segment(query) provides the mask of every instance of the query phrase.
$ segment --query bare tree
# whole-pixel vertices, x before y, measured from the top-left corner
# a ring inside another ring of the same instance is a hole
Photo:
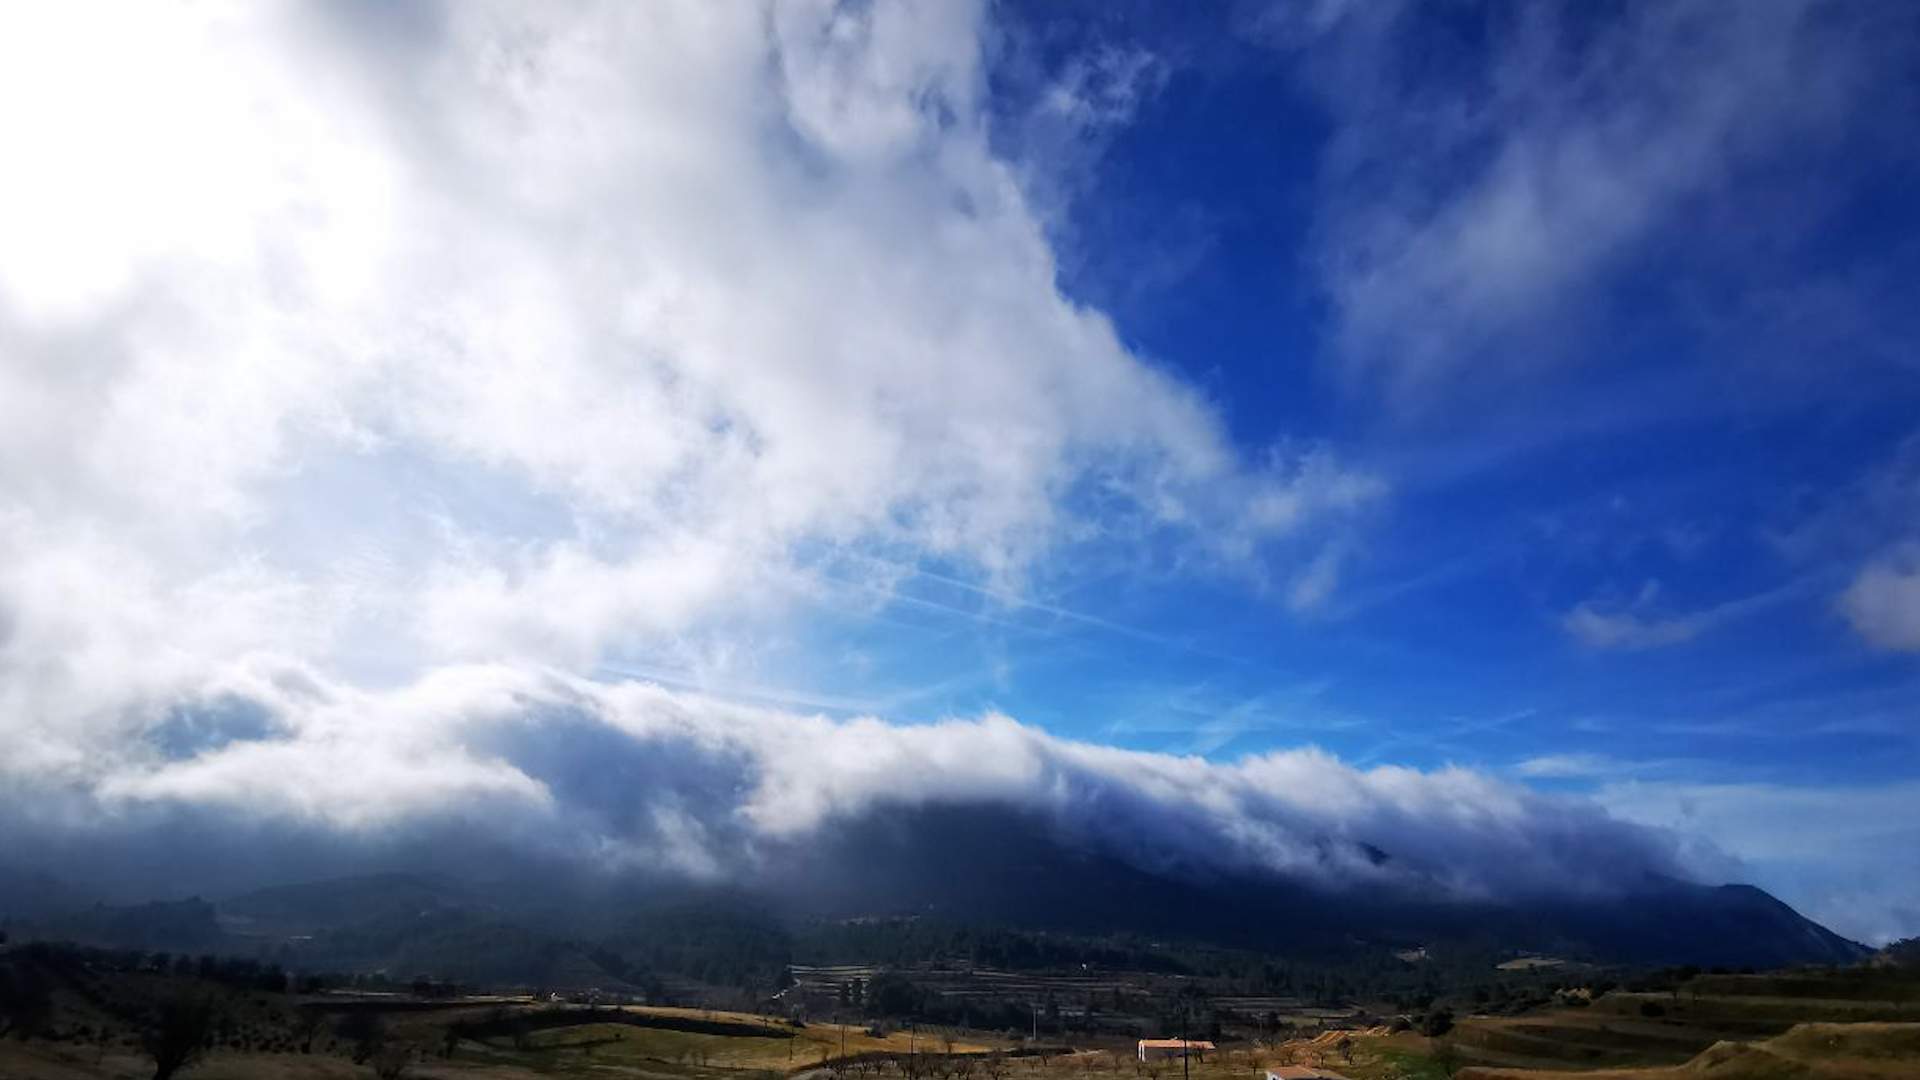
[[[387,1042],[372,1054],[369,1062],[378,1080],[399,1080],[405,1075],[413,1060],[413,1047],[401,1042]]]
[[[298,1041],[300,1052],[304,1054],[311,1054],[313,1041],[325,1025],[325,1015],[318,1010],[310,1008],[300,1008],[295,1011],[295,1017],[292,1025],[294,1038]]]
[[[163,999],[149,1012],[140,1032],[140,1046],[155,1063],[154,1080],[167,1080],[207,1054],[219,1016],[211,1000],[199,995],[181,994]]]
[[[24,967],[14,969],[0,969],[0,1038],[10,1034],[25,1040],[40,1032],[52,1014],[52,997],[46,984],[37,971]]]
[[[356,1064],[365,1064],[385,1047],[387,1039],[386,1025],[377,1014],[369,1011],[351,1011],[336,1024],[335,1029],[338,1036],[350,1044],[352,1060]]]

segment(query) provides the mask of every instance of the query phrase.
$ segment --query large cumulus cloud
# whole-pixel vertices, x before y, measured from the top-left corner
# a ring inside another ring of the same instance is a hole
[[[738,625],[777,616],[822,588],[823,572],[871,578],[926,559],[1016,592],[1043,556],[1097,536],[1178,536],[1182,562],[1262,581],[1268,564],[1380,495],[1382,483],[1313,445],[1240,453],[1201,394],[1122,346],[1107,318],[1060,295],[1043,224],[987,138],[980,9],[971,5],[420,5],[88,10],[83,6],[12,12],[0,41],[0,127],[9,132],[9,180],[0,205],[0,712],[30,753],[57,766],[63,731],[123,724],[252,650],[270,650],[388,685],[444,663],[498,660],[585,668],[605,658],[699,649]]]

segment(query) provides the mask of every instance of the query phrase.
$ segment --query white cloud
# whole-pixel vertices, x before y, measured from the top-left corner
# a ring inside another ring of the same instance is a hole
[[[1681,872],[1667,837],[1464,770],[1356,769],[1311,750],[1221,764],[1074,744],[999,717],[912,728],[728,706],[639,684],[606,687],[565,676],[613,655],[701,648],[700,636],[781,613],[840,552],[952,564],[1000,595],[1059,547],[1104,528],[1173,530],[1208,561],[1237,565],[1382,498],[1383,484],[1314,447],[1243,460],[1199,393],[1124,348],[1106,317],[1061,296],[1042,215],[986,137],[979,5],[684,4],[632,7],[17,8],[0,28],[0,130],[10,142],[0,221],[0,810],[93,823],[175,806],[353,834],[489,810],[504,838],[718,874],[773,840],[885,802],[974,797],[1032,807],[1122,847],[1183,831],[1243,863],[1348,874],[1419,872],[1458,892],[1609,885],[1631,868]],[[1152,63],[1115,54],[1061,84],[1060,123],[1112,124],[1152,89]],[[1416,239],[1383,263],[1418,307],[1445,257]],[[1394,850],[1392,871],[1324,854],[1326,837]],[[1295,582],[1313,602],[1336,577],[1326,555]],[[589,785],[614,756],[644,779]],[[1512,281],[1479,283],[1468,302],[1504,301]]]
[[[1354,369],[1378,376],[1403,398],[1415,397],[1471,368],[1517,370],[1582,354],[1565,337],[1583,333],[1580,315],[1598,310],[1611,274],[1679,228],[1699,200],[1721,199],[1748,171],[1785,147],[1800,148],[1843,129],[1879,61],[1874,22],[1806,0],[1735,6],[1696,2],[1633,8],[1601,24],[1562,4],[1433,15],[1423,4],[1283,6],[1260,30],[1297,47],[1336,123],[1326,180],[1322,264],[1342,349]],[[1472,19],[1486,44],[1463,44],[1457,22]]]
[[[1288,604],[1294,611],[1307,611],[1319,608],[1331,597],[1338,584],[1341,564],[1345,556],[1344,550],[1336,545],[1327,545],[1294,579],[1288,593]]]
[[[1519,776],[1538,779],[1588,778],[1612,775],[1631,770],[1632,766],[1606,755],[1590,753],[1556,753],[1527,758],[1514,765],[1512,771]]]
[[[1705,628],[1706,622],[1700,615],[1668,618],[1651,618],[1625,611],[1605,612],[1595,609],[1591,603],[1583,602],[1572,609],[1561,620],[1566,632],[1588,647],[1602,649],[1642,649],[1682,643],[1693,639]]]
[[[1148,867],[1183,858],[1199,868],[1267,869],[1325,882],[1399,881],[1462,896],[1601,890],[1646,873],[1685,874],[1672,837],[1611,819],[1590,802],[1544,796],[1468,770],[1357,769],[1315,749],[1265,753],[1225,763],[1069,741],[998,715],[905,727],[869,717],[844,721],[724,703],[636,682],[610,685],[504,666],[447,668],[409,686],[369,694],[275,661],[256,658],[179,704],[170,729],[142,742],[106,741],[93,746],[54,782],[9,756],[0,772],[14,826],[32,832],[39,814],[75,821],[170,819],[168,811],[199,810],[264,828],[286,825],[345,835],[377,834],[447,819],[485,820],[501,842],[602,863],[655,866],[664,858],[690,875],[750,874],[766,846],[806,840],[877,809],[962,804],[1006,807],[1040,815],[1071,840]],[[1383,867],[1365,854],[1369,843],[1393,856]]]
[[[1787,527],[1770,532],[1769,538],[1783,557],[1809,564],[1839,563],[1854,566],[1850,582],[1833,599],[1834,608],[1863,639],[1878,648],[1906,651],[1920,649],[1920,436],[1908,436],[1887,459],[1864,471],[1858,478],[1824,495],[1809,513],[1803,513]]]
[[[1109,44],[1072,57],[1035,106],[1041,112],[1067,122],[1069,131],[1095,129],[1123,124],[1131,120],[1143,101],[1154,96],[1164,85],[1169,74],[1165,61],[1136,46],[1123,47]]]
[[[1106,317],[1061,297],[1043,224],[986,137],[979,6],[802,4],[546,7],[59,9],[10,12],[0,39],[0,127],[10,139],[0,244],[0,700],[39,761],[67,761],[73,729],[140,726],[252,653],[396,684],[442,664],[485,659],[583,669],[606,657],[696,647],[699,636],[779,614],[818,585],[812,569],[844,552],[942,561],[1007,591],[1062,544],[1111,528],[1172,528],[1214,564],[1257,565],[1271,543],[1378,498],[1382,486],[1317,449],[1242,461],[1200,394],[1122,347]],[[1080,88],[1106,123],[1142,72],[1120,65]]]
[[[1864,566],[1839,599],[1840,608],[1855,630],[1871,643],[1882,648],[1907,651],[1920,651],[1920,545],[1909,544],[1877,558]]]
[[[1055,33],[1044,30],[1029,34],[1013,27],[995,26],[994,75],[1001,101],[1019,104],[996,119],[992,138],[1011,160],[1026,198],[1039,210],[1054,237],[1066,247],[1071,260],[1070,211],[1072,203],[1092,185],[1108,145],[1165,86],[1172,72],[1169,62],[1137,43],[1095,40],[1060,55]]]
[[[1610,605],[1592,600],[1580,602],[1561,617],[1562,629],[1584,646],[1595,649],[1637,650],[1682,644],[1729,623],[1745,618],[1802,594],[1810,582],[1804,578],[1767,591],[1683,614],[1659,614],[1660,584],[1648,580],[1629,604]]]

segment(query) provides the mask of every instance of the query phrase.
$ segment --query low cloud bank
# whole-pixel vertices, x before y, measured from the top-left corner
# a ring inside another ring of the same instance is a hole
[[[612,684],[507,666],[446,668],[403,688],[378,693],[349,689],[291,664],[254,660],[115,740],[63,746],[63,768],[0,772],[17,828],[82,846],[93,836],[136,847],[140,836],[177,839],[217,825],[285,845],[288,834],[335,854],[429,836],[588,867],[709,882],[747,879],[772,857],[823,838],[833,828],[897,809],[973,805],[1015,810],[1069,842],[1155,872],[1277,873],[1319,885],[1396,884],[1462,897],[1605,892],[1657,875],[1698,877],[1704,864],[1669,832],[1618,820],[1590,801],[1545,795],[1466,769],[1355,768],[1317,749],[1294,749],[1217,762],[1066,740],[999,714],[910,726],[872,718],[841,720],[742,706],[635,682]]]

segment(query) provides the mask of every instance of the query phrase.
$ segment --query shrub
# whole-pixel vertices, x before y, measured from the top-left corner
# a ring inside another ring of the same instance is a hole
[[[206,998],[184,994],[160,1001],[149,1014],[139,1036],[139,1044],[155,1064],[154,1080],[166,1080],[176,1072],[192,1064],[207,1052],[220,1017],[212,1002]]]
[[[1446,1034],[1453,1026],[1453,1016],[1449,1009],[1437,1009],[1428,1013],[1422,1020],[1420,1027],[1421,1034],[1431,1038],[1438,1037]]]

